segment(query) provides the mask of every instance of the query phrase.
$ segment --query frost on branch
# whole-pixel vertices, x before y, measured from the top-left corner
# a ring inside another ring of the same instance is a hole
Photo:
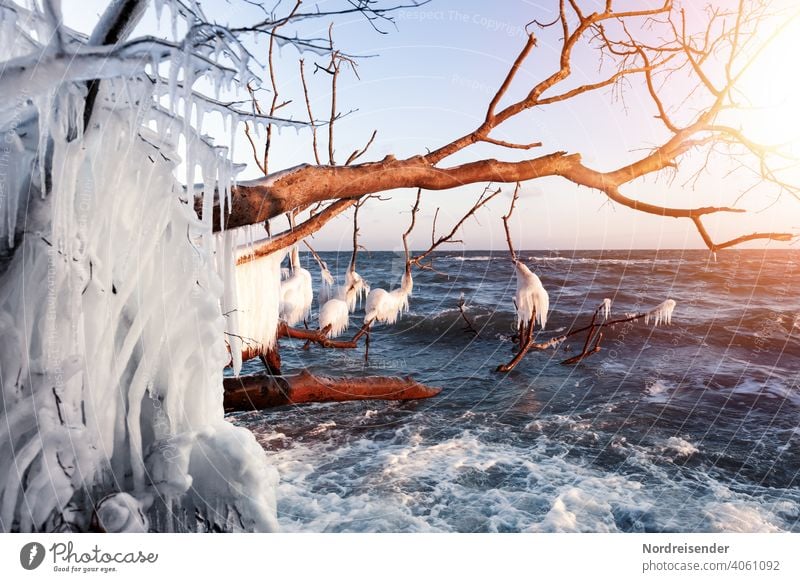
[[[276,526],[274,488],[278,477],[250,432],[227,423],[223,416],[222,370],[230,358],[225,338],[244,336],[236,324],[250,320],[237,312],[237,295],[254,292],[234,267],[234,236],[212,236],[212,209],[228,202],[233,171],[226,151],[199,134],[208,105],[191,90],[201,74],[214,86],[245,74],[245,63],[230,38],[218,36],[218,50],[205,50],[210,29],[191,21],[186,38],[172,43],[160,39],[93,49],[65,30],[61,49],[34,40],[47,37],[44,16],[4,1],[0,5],[0,57],[7,72],[0,80],[0,133],[9,150],[0,215],[0,388],[0,413],[6,421],[0,429],[0,531],[176,529],[273,530]],[[262,330],[245,330],[266,346],[273,342],[277,318],[279,261],[267,257],[251,266],[275,280],[275,286],[261,286]],[[203,220],[198,218],[177,173],[182,158],[185,164],[184,184],[201,175],[205,193]],[[102,77],[88,130],[83,126],[87,89],[79,80]],[[158,67],[170,71],[163,87],[155,78]],[[33,58],[42,68],[26,75],[24,65]],[[105,51],[106,63],[98,69],[96,53]]]

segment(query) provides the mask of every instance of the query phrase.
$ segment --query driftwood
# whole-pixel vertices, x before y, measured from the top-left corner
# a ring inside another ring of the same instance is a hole
[[[466,314],[466,304],[465,299],[463,293],[462,293],[458,301],[458,307],[460,314],[461,318],[465,321],[466,325],[462,329],[463,332],[472,334],[478,337],[479,333],[474,327],[469,319]]]
[[[583,332],[587,332],[582,351],[577,355],[561,361],[561,365],[571,365],[576,364],[595,353],[601,351],[600,344],[604,336],[602,329],[608,327],[613,329],[615,325],[636,321],[653,315],[653,311],[633,314],[619,319],[597,322],[597,318],[603,307],[602,303],[594,312],[590,323],[580,328],[571,330],[566,333],[542,342],[533,342],[532,326],[521,325],[519,334],[516,339],[519,346],[513,359],[507,364],[503,364],[497,367],[496,372],[509,372],[517,365],[529,350],[537,350],[542,351],[560,346],[567,339]]]
[[[304,370],[297,376],[273,376],[262,374],[225,378],[223,383],[224,389],[224,407],[227,412],[257,410],[292,404],[319,402],[334,402],[360,400],[408,400],[429,398],[438,395],[442,389],[421,384],[408,377],[365,377],[333,378],[313,375]]]

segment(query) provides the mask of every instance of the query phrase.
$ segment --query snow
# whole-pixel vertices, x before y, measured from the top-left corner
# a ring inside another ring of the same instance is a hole
[[[83,50],[78,54],[52,52],[49,47],[9,44],[7,38],[23,37],[38,24],[16,19],[0,4],[0,58],[4,72],[0,85],[0,133],[9,146],[6,166],[12,170],[0,209],[0,247],[15,245],[0,279],[0,414],[6,420],[0,428],[0,531],[87,530],[94,521],[110,531],[189,529],[274,530],[277,526],[275,492],[277,474],[251,433],[224,420],[222,372],[242,338],[250,335],[264,347],[273,344],[278,320],[280,256],[263,257],[234,268],[234,235],[212,235],[209,212],[201,222],[177,174],[181,159],[187,160],[185,176],[192,177],[198,167],[204,181],[206,209],[215,189],[226,199],[234,173],[224,148],[216,148],[198,134],[206,108],[196,107],[196,122],[186,119],[196,105],[190,85],[213,66],[206,59],[202,65],[179,50],[166,51],[164,42]],[[152,83],[138,82],[146,66],[163,59],[171,60],[169,85],[174,89],[159,107]],[[89,130],[81,133],[86,88],[71,81],[90,78],[115,79],[102,83]],[[225,79],[216,73],[206,78],[213,84]],[[18,208],[26,210],[23,234]],[[177,91],[179,75],[188,91]],[[24,90],[31,101],[18,102]]]
[[[517,325],[528,324],[534,317],[543,330],[545,326],[549,309],[549,296],[538,276],[531,271],[525,264],[518,260],[515,265],[516,269],[517,287],[515,297],[517,309]]]

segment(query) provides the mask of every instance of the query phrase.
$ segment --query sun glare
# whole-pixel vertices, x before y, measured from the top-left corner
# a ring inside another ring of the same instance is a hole
[[[739,87],[744,99],[741,104],[742,108],[737,117],[746,133],[764,144],[781,145],[795,157],[800,158],[800,76],[798,72],[798,57],[800,57],[800,15],[796,15],[784,28],[780,30],[742,78]]]

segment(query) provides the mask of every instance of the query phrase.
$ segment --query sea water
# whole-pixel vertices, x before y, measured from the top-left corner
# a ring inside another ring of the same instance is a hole
[[[493,370],[513,356],[515,280],[507,252],[438,253],[430,270],[416,272],[410,311],[394,327],[377,327],[372,334],[368,363],[362,350],[327,350],[281,340],[284,373],[307,370],[326,375],[406,375],[444,389],[438,397],[418,402],[367,401],[293,406],[228,416],[254,432],[280,474],[278,509],[280,526],[287,531],[617,532],[800,531],[800,277],[800,251],[727,250],[713,257],[707,251],[526,251],[520,254],[550,292],[551,311],[546,330],[536,334],[541,341],[585,324],[606,296],[613,300],[611,319],[648,309],[671,297],[678,303],[671,326],[646,326],[643,321],[606,330],[601,351],[575,366],[559,364],[582,350],[583,337],[572,338],[556,350],[529,353],[514,371],[503,375]],[[404,258],[396,252],[361,253],[357,269],[373,287],[398,287]],[[341,281],[350,252],[320,254]],[[457,301],[464,293],[466,314],[478,334],[465,331]],[[363,307],[353,315],[349,333],[355,331],[363,318]],[[260,371],[260,362],[247,362],[244,373]],[[318,269],[304,258],[318,285]]]

